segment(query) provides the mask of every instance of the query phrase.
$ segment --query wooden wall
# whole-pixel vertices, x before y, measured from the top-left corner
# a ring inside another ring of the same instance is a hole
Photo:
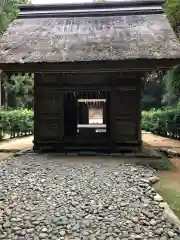
[[[35,74],[34,79],[35,82],[34,87],[34,133],[34,148],[37,149],[41,146],[45,148],[53,148],[60,144],[64,135],[64,122],[63,99],[63,93],[59,86],[59,76],[55,75],[47,74]]]
[[[115,137],[117,145],[122,146],[126,145],[133,146],[133,145],[137,146],[141,144],[141,78],[136,78],[138,79],[126,79],[126,81],[120,80],[118,82],[115,93],[116,95],[116,106],[117,106],[115,111],[116,117],[115,116],[116,128],[116,137]]]
[[[64,125],[64,93],[78,90],[102,90],[108,92],[107,98],[108,102],[106,112],[107,110],[107,119],[108,143],[104,147],[113,151],[118,151],[121,149],[130,149],[134,147],[140,147],[141,143],[141,131],[140,127],[141,105],[141,78],[135,78],[123,79],[122,77],[118,77],[114,74],[84,75],[79,75],[41,74],[35,74],[34,108],[35,112],[35,126],[34,145],[34,149],[42,148],[47,149],[55,148],[63,151],[65,142],[64,141],[65,126]],[[77,146],[77,141],[73,143]]]

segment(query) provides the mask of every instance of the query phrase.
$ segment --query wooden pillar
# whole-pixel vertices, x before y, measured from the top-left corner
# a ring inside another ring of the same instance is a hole
[[[33,105],[34,103],[33,109],[34,107],[34,148],[33,146],[34,150],[39,150],[37,145],[39,144],[36,144],[36,141],[38,141],[38,135],[37,133],[38,129],[37,131],[38,127],[38,108],[37,104],[36,100],[37,101],[36,97],[37,93],[36,94],[37,90],[37,84],[38,80],[40,77],[40,75],[38,74],[34,74],[34,98]]]
[[[103,124],[106,124],[107,122],[107,102],[106,102],[104,103],[103,103],[102,107],[103,105]]]
[[[141,123],[141,119],[142,103],[142,96],[143,82],[142,78],[138,78],[140,79],[137,79],[137,96],[136,111],[136,129],[137,139],[140,143],[140,147],[142,143]]]
[[[110,146],[110,151],[113,152],[116,150],[116,110],[117,106],[116,91],[116,87],[115,80],[112,85],[112,88],[110,92],[109,99],[108,109],[109,117],[109,130]]]
[[[89,122],[89,116],[88,109],[88,105],[84,103],[80,103],[79,105],[79,109],[80,113],[79,111],[80,115],[79,124],[88,124]]]
[[[34,150],[48,150],[63,149],[64,125],[64,114],[63,97],[63,93],[56,84],[56,76],[52,74],[41,74],[37,73],[39,74],[34,74]]]
[[[65,117],[64,115],[65,121],[65,136],[76,136],[77,134],[77,100],[74,95],[73,93],[69,93],[67,98],[64,99],[64,111]]]

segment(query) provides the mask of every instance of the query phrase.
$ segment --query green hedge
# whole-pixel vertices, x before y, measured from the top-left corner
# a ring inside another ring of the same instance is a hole
[[[143,111],[142,114],[142,129],[148,131],[152,132],[152,133],[164,136],[169,136],[173,138],[180,139],[180,108],[175,108],[171,109],[154,109],[150,111]],[[11,137],[17,137],[29,135],[33,134],[33,118],[34,114],[32,110],[22,109],[18,109],[20,110],[1,111],[0,114],[0,139],[4,138],[5,134]]]
[[[13,137],[17,137],[29,135],[33,133],[33,111],[25,109],[18,109],[20,110],[1,111],[0,112],[0,139],[4,138],[5,135],[7,135],[12,138]]]
[[[168,136],[173,138],[180,139],[180,109],[176,108],[172,109],[158,109],[156,110],[154,109],[150,111],[143,111],[142,114],[142,129],[148,131],[152,132],[152,133],[164,136]]]

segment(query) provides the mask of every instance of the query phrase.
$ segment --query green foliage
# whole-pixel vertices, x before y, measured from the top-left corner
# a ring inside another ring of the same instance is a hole
[[[10,23],[17,17],[18,13],[19,12],[17,6],[16,8],[16,4],[27,3],[32,1],[26,0],[0,0],[0,33],[2,34]]]
[[[180,139],[180,108],[172,108],[168,109],[156,109],[158,110],[153,109],[150,111],[143,111],[142,114],[142,129],[148,131],[152,132],[152,133],[164,136],[168,136],[174,138]]]
[[[177,104],[177,109],[180,110],[180,100]]]
[[[178,0],[167,0],[164,7],[164,10],[166,14],[169,21],[170,21],[171,25],[174,29],[175,31],[176,29],[180,24],[180,1]]]
[[[2,103],[5,107],[5,108],[9,107],[20,108],[32,108],[33,106],[33,75],[30,75],[26,74],[22,76],[23,75],[16,75],[18,76],[12,75],[9,79],[7,75],[3,73],[2,76],[2,86],[5,93],[6,93],[4,99],[2,99]]]
[[[10,137],[23,136],[28,135],[33,133],[33,112],[32,110],[22,109],[18,109],[20,110],[1,111],[0,114],[0,139],[2,139],[6,134],[10,136]]]
[[[24,4],[31,3],[31,0],[14,0],[14,3],[17,4]]]
[[[13,76],[9,79],[3,73],[1,77],[2,81],[2,91],[4,91],[4,97],[2,100],[2,102],[7,109],[8,106],[15,107],[32,107],[33,89],[33,76],[27,76],[29,75],[21,76]],[[18,9],[15,4],[20,4],[29,3],[32,1],[28,0],[0,0],[0,34],[2,34],[10,23],[16,18],[18,13]]]
[[[161,71],[151,73],[145,81],[144,84],[144,91],[142,99],[142,106],[143,110],[149,110],[153,108],[161,108],[166,106],[171,107],[176,107],[177,104],[180,99],[180,65],[178,65],[171,69],[171,70],[163,72]]]
[[[165,84],[165,91],[166,93],[164,97],[164,101],[165,101],[170,105],[176,104],[180,97],[180,65],[179,65],[177,66],[176,66],[172,69],[168,71],[164,78]]]
[[[175,106],[179,100],[180,98],[180,65],[164,73],[161,72],[153,73],[149,76],[145,84],[144,94],[142,103],[143,105],[143,109],[150,110],[148,109],[155,108],[159,108],[163,106]],[[166,2],[164,6],[164,10],[169,21],[174,30],[177,35],[178,39],[180,36],[180,1],[178,0],[166,0]]]
[[[14,7],[14,1],[12,0],[1,0],[0,5],[0,33],[3,33],[4,31],[7,27],[9,23],[13,21],[16,17],[18,13],[18,9]]]
[[[157,72],[153,72],[150,74],[149,74],[147,78],[144,82],[144,90],[142,98],[142,107],[144,110],[148,110],[152,108],[158,108],[162,106],[162,96],[164,93],[164,81],[163,76],[164,78],[164,73],[161,71]]]

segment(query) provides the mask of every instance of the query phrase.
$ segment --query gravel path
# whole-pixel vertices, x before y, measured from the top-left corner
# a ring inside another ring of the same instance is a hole
[[[64,239],[68,240],[73,239],[78,240],[82,239],[93,240],[97,239],[102,240],[106,239],[111,240],[150,239],[157,240],[176,239],[178,232],[165,218],[162,213],[162,209],[159,202],[154,200],[154,192],[147,179],[155,175],[153,170],[138,166],[126,165],[121,161],[114,159],[82,158],[69,158],[55,157],[47,155],[25,155],[20,157],[1,162],[0,167],[0,239],[13,240],[29,240],[50,239],[55,240]]]

